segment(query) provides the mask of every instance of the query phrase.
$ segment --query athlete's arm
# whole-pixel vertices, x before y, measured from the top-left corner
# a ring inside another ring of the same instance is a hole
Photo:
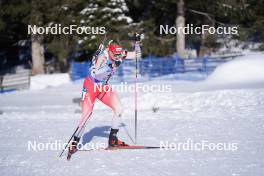
[[[101,55],[97,58],[97,59],[95,63],[91,68],[91,70],[92,74],[96,75],[99,71],[101,67],[102,68],[103,67],[106,61],[106,60],[105,56]]]

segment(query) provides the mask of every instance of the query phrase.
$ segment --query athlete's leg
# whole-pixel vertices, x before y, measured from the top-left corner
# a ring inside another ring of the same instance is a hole
[[[82,97],[82,114],[81,118],[79,122],[78,129],[74,136],[73,140],[70,145],[68,149],[69,149],[69,155],[68,155],[67,159],[70,158],[71,154],[75,153],[78,149],[78,147],[77,146],[84,131],[86,123],[90,119],[92,112],[94,104],[96,98],[99,93],[98,91],[94,90],[94,86],[95,84],[92,79],[88,77],[89,78],[85,79],[83,86]]]
[[[79,128],[75,136],[79,138],[82,136],[84,130],[88,120],[90,119],[92,112],[95,100],[99,92],[95,91],[94,88],[94,83],[91,79],[87,78],[87,80],[86,78],[83,85],[82,96],[82,102],[81,100],[82,108],[82,113],[81,118],[78,125]]]
[[[118,139],[117,134],[119,130],[119,127],[121,119],[123,109],[119,98],[117,94],[108,86],[109,90],[107,92],[107,90],[101,93],[98,97],[101,101],[112,109],[114,113],[114,115],[112,119],[112,127],[109,135],[108,144],[110,147],[123,146],[128,146],[126,143]]]
[[[122,106],[120,100],[118,96],[114,91],[110,89],[111,90],[101,93],[101,99],[99,98],[102,102],[111,108],[113,109],[114,115],[112,119],[112,127],[109,136],[108,145],[111,147],[122,146],[126,146],[128,145],[124,142],[118,139],[117,134],[119,130],[120,120],[121,122],[122,110]],[[103,97],[102,95],[103,93]]]
[[[117,94],[113,91],[111,87],[110,86],[108,91],[106,91],[102,92],[98,97],[101,101],[112,109],[114,114],[112,120],[112,128],[115,129],[119,129],[120,122],[123,110],[121,102]]]

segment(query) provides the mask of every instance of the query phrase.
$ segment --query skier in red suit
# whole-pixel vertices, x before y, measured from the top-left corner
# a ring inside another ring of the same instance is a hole
[[[113,110],[114,114],[112,120],[112,125],[109,137],[108,143],[109,147],[123,146],[127,146],[126,143],[118,139],[117,134],[119,130],[120,119],[122,115],[122,106],[119,98],[116,92],[114,92],[112,88],[108,85],[108,80],[115,72],[118,67],[127,56],[127,51],[120,46],[115,44],[110,43],[107,48],[101,51],[97,59],[93,63],[90,69],[90,75],[84,80],[82,94],[82,113],[80,121],[78,127],[79,127],[69,148],[69,153],[73,153],[77,151],[77,145],[82,135],[85,128],[86,122],[90,119],[94,105],[96,99],[98,99]]]

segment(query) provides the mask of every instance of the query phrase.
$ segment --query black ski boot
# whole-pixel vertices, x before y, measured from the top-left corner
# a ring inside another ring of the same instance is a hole
[[[72,154],[73,154],[78,151],[78,150],[77,146],[80,140],[81,139],[75,136],[74,137],[74,138],[69,147],[68,148],[68,153],[67,160],[70,160]]]
[[[112,129],[111,127],[111,129],[108,142],[109,147],[117,147],[124,146],[128,146],[126,143],[120,140],[118,140],[117,136],[117,132],[120,130],[116,129]]]

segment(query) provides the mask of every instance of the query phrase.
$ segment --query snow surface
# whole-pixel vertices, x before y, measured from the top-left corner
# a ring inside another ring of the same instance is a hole
[[[239,60],[228,63],[218,70],[206,81],[174,81],[170,76],[144,83],[147,85],[171,85],[171,91],[164,93],[139,92],[138,107],[138,144],[154,146],[159,146],[161,141],[173,143],[186,142],[188,139],[197,142],[204,140],[214,143],[237,143],[238,149],[234,151],[206,150],[200,151],[186,150],[133,150],[76,152],[69,163],[65,158],[58,158],[60,151],[49,150],[45,151],[28,151],[28,141],[47,142],[61,141],[66,142],[76,127],[80,117],[78,105],[73,103],[73,98],[80,97],[83,82],[68,82],[67,75],[57,75],[32,77],[32,83],[36,85],[29,91],[23,91],[0,95],[0,110],[4,112],[0,117],[0,137],[2,141],[0,145],[0,176],[8,176],[23,175],[32,176],[56,176],[67,175],[71,176],[88,175],[96,176],[101,175],[124,175],[128,176],[141,175],[153,176],[160,175],[166,175],[221,176],[225,175],[238,176],[262,176],[264,171],[263,150],[264,144],[263,140],[264,134],[264,86],[259,81],[252,83],[245,78],[242,84],[233,85],[228,82],[223,86],[218,86],[219,81],[225,81],[218,75],[221,70],[226,75],[229,69],[237,68],[241,63],[241,69],[245,61]],[[106,143],[111,123],[112,114],[111,110],[98,101],[94,109],[93,117],[89,122],[82,140],[83,143]],[[123,122],[125,126],[120,128],[120,138],[130,144],[133,144],[126,132],[133,136],[134,130],[134,93],[120,92],[119,94],[124,107]],[[245,60],[252,68],[262,63],[259,59]],[[155,107],[157,112],[152,112]]]
[[[240,84],[259,83],[264,82],[264,54],[260,53],[251,53],[249,54],[241,57],[232,61],[219,66],[208,79],[208,81],[220,84]]]
[[[33,90],[37,90],[51,87],[58,86],[63,84],[68,83],[70,82],[70,78],[68,73],[64,73],[66,74],[56,74],[44,75],[40,75],[32,76],[30,82],[30,89]]]

